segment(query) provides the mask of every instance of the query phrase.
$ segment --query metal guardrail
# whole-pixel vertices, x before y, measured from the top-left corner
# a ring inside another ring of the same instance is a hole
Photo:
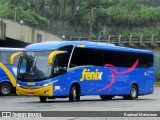
[[[129,36],[113,35],[115,36],[110,35],[109,34],[108,39],[100,38],[92,38],[92,41],[99,42],[107,42],[116,44],[122,46],[126,45],[129,46],[149,46],[147,45],[152,46],[159,46],[160,44],[160,36],[155,36],[154,34],[151,36],[143,36],[143,34],[142,34],[139,36],[134,36],[132,34]],[[69,39],[72,40],[89,40],[89,38],[85,37],[73,38],[75,37]]]

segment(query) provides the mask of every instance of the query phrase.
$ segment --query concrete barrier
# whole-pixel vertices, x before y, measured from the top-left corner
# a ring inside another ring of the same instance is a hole
[[[35,28],[24,25],[26,24],[21,24],[17,22],[13,22],[15,21],[0,18],[0,40],[4,40],[7,38],[5,37],[10,38],[16,40],[17,40],[28,43],[33,43],[49,41],[59,40],[63,40],[62,39],[55,35]]]

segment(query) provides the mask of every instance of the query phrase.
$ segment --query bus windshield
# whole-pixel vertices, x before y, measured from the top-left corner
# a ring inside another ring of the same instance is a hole
[[[25,52],[23,52],[23,54],[20,59],[20,61],[18,67],[18,73],[17,75],[18,79],[22,80],[23,78],[23,81],[38,81],[44,79],[42,80],[49,78],[51,75],[52,65],[48,64],[48,57],[51,52],[54,52],[52,51],[35,51],[29,52],[31,51],[27,52],[29,51]]]

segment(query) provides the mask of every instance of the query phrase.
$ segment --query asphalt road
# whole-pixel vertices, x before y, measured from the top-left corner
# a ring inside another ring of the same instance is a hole
[[[85,96],[81,97],[81,101],[75,102],[70,102],[69,103],[68,98],[64,99],[51,99],[44,103],[40,103],[38,97],[18,96],[4,96],[6,97],[1,96],[0,99],[0,111],[160,111],[160,88],[155,88],[154,93],[154,94],[142,96],[139,96],[139,98],[135,100],[125,100],[121,97],[116,97],[111,100],[106,101],[102,101],[99,97],[100,96]],[[66,118],[67,119],[73,119],[80,120],[83,118],[70,117],[72,118]],[[128,120],[128,118],[118,118],[121,119]],[[106,120],[110,119],[112,118],[102,118]],[[103,119],[97,117],[96,120]],[[160,120],[160,118],[155,118],[153,119],[158,119]],[[136,119],[130,118],[131,119],[135,120]],[[89,118],[84,118],[87,119],[91,119]],[[145,117],[144,120],[147,120]],[[140,118],[140,120],[142,119],[144,118]],[[150,120],[151,118],[147,119]],[[62,118],[62,119],[66,119],[64,118]]]

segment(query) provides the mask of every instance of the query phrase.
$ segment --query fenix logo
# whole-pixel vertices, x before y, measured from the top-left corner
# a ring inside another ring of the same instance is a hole
[[[86,70],[88,69],[84,69],[82,73],[82,79],[81,77],[80,81],[89,80],[101,80],[103,72],[99,72],[97,68],[96,71],[90,71],[90,69]]]

